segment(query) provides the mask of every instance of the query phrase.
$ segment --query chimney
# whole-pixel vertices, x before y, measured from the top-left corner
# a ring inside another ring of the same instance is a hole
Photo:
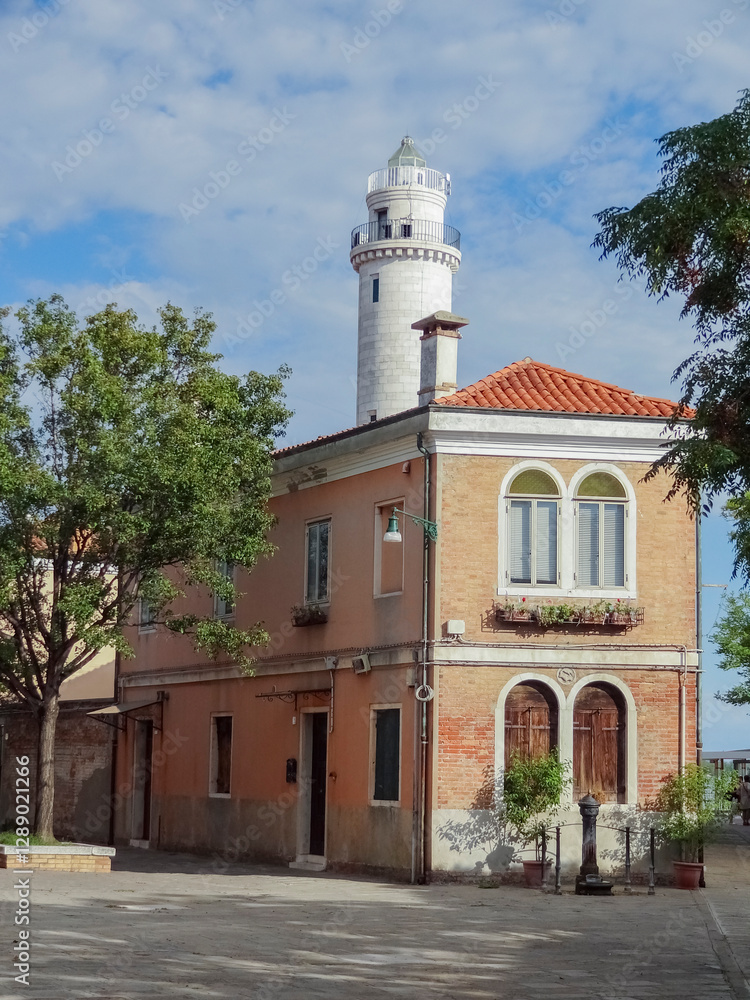
[[[439,311],[411,325],[412,329],[423,331],[421,338],[421,351],[419,405],[424,405],[436,399],[454,393],[457,388],[457,348],[461,335],[458,331],[469,323],[468,319],[443,311]]]

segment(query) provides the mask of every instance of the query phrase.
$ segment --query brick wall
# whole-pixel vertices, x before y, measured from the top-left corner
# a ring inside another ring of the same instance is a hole
[[[55,787],[55,834],[58,838],[106,844],[109,840],[109,806],[111,782],[112,742],[115,730],[88,717],[86,713],[100,707],[99,703],[86,702],[61,705],[56,734]],[[0,724],[4,729],[0,776],[0,828],[9,825],[13,818],[13,796],[15,776],[15,757],[29,755],[33,799],[37,753],[37,725],[30,712],[13,708],[0,711]]]
[[[453,666],[440,668],[439,681],[438,774],[436,808],[477,808],[483,806],[481,791],[495,764],[496,709],[501,690],[519,671],[508,667]],[[671,670],[607,670],[628,686],[635,700],[638,738],[638,801],[642,806],[655,795],[664,777],[677,768],[679,743],[679,673]],[[686,693],[686,760],[695,760],[695,674],[688,674]],[[578,678],[582,679],[592,671],[578,670]],[[554,678],[555,670],[548,670],[549,678]]]
[[[546,631],[511,630],[491,620],[492,605],[506,599],[497,595],[499,575],[498,556],[499,527],[498,500],[504,476],[523,459],[479,456],[449,456],[441,461],[441,506],[438,514],[441,523],[440,558],[441,599],[439,620],[465,619],[468,638],[493,642],[522,637],[534,642],[557,643],[602,642],[602,633],[585,634],[579,629]],[[637,581],[637,605],[645,607],[645,621],[616,640],[634,643],[675,643],[695,647],[695,526],[680,499],[665,504],[666,480],[663,476],[645,484],[640,481],[648,468],[648,463],[613,463],[625,475],[636,493]],[[568,485],[574,473],[589,463],[585,460],[556,460],[551,462]],[[530,588],[527,600],[587,603],[583,598],[536,598]],[[574,528],[563,525],[563,532]]]

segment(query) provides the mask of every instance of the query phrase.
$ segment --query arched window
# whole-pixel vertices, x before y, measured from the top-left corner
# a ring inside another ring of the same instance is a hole
[[[533,585],[558,583],[558,539],[559,489],[551,476],[541,470],[529,469],[518,474],[513,480],[508,491],[507,506],[509,528],[508,551],[508,577],[511,584]]]
[[[625,588],[627,579],[625,554],[626,548],[627,495],[622,483],[611,474],[599,471],[586,476],[579,485],[576,495],[578,529],[577,533],[578,547],[576,577],[576,586],[586,588]]]
[[[574,796],[578,799],[590,792],[602,802],[626,802],[625,765],[625,704],[621,694],[616,688],[605,683],[593,683],[582,688],[576,698],[574,708],[573,763]]]
[[[536,757],[549,753],[558,743],[558,719],[557,702],[551,690],[542,682],[530,681],[515,685],[508,694],[505,704],[505,768],[509,766],[512,755],[515,752],[523,756]]]

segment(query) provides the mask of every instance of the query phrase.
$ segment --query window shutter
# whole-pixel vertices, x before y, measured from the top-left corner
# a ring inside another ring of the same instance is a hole
[[[624,559],[625,537],[625,507],[621,504],[608,504],[603,505],[602,570],[602,586],[621,587],[625,585]]]
[[[316,589],[318,574],[318,532],[319,524],[308,525],[307,544],[307,584],[306,601],[309,603],[316,601]]]
[[[557,503],[553,501],[536,501],[536,576],[535,583],[540,584],[553,584],[557,582]]]
[[[329,545],[329,522],[323,522],[318,525],[319,531],[318,574],[317,597],[317,601],[324,601],[328,599],[328,567]]]
[[[510,569],[511,583],[531,583],[531,500],[515,500],[511,502],[510,521]]]
[[[585,587],[599,587],[599,504],[580,502],[578,506],[578,586]]]

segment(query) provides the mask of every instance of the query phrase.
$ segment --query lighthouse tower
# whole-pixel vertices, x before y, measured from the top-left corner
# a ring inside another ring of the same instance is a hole
[[[459,231],[444,224],[444,212],[450,189],[450,176],[429,168],[408,135],[385,167],[370,174],[366,201],[370,220],[352,231],[350,260],[359,277],[357,392],[357,424],[365,423],[417,406],[420,386],[420,332],[411,325],[438,311],[452,312],[452,275],[457,271],[461,260]]]

